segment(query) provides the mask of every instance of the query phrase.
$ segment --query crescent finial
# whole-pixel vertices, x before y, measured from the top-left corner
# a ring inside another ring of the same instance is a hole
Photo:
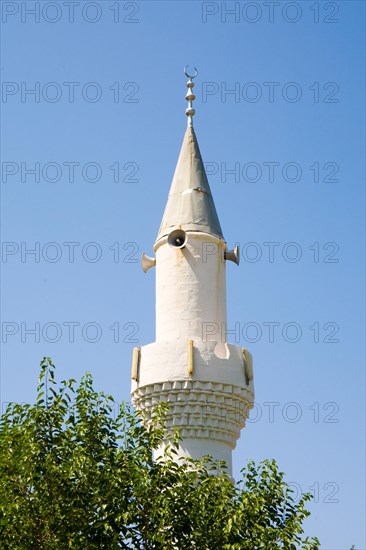
[[[184,69],[184,73],[187,78],[192,79],[196,78],[198,74],[198,71],[196,67],[194,67],[195,73],[194,75],[191,75],[187,72],[188,66],[187,64]]]

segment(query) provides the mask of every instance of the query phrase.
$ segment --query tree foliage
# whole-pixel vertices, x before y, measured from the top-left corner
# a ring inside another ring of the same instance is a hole
[[[235,486],[224,472],[221,476],[212,475],[217,466],[208,459],[189,461],[183,464],[177,460],[174,446],[167,450],[164,461],[153,461],[152,452],[163,440],[164,410],[158,411],[150,427],[144,427],[128,405],[122,405],[114,416],[115,403],[112,397],[94,391],[90,374],[83,377],[79,385],[73,379],[56,384],[54,365],[48,357],[42,361],[36,401],[34,405],[11,404],[0,420],[0,547],[5,550],[59,549],[109,549],[213,550],[300,549],[315,550],[319,548],[319,540],[304,538],[302,524],[309,513],[304,507],[311,495],[303,495],[299,502],[294,501],[291,491],[274,461],[264,461],[257,466],[252,461],[242,471],[242,479]]]

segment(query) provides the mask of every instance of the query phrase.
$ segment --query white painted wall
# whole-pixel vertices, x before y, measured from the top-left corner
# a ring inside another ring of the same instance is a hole
[[[172,341],[182,338],[202,339],[202,333],[206,333],[207,323],[226,324],[226,285],[224,252],[226,246],[225,242],[212,235],[199,232],[187,232],[187,245],[182,249],[174,249],[167,242],[167,237],[163,238],[155,245],[156,257],[156,341]],[[219,330],[216,335],[209,338],[216,341],[220,340]]]

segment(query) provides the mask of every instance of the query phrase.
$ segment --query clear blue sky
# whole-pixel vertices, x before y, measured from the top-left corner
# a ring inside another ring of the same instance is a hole
[[[143,250],[151,255],[185,128],[185,64],[198,67],[195,128],[227,244],[239,243],[242,254],[241,266],[227,265],[228,323],[232,342],[249,348],[254,355],[256,406],[234,453],[235,476],[248,459],[275,458],[297,491],[313,491],[316,497],[305,531],[320,538],[323,550],[365,549],[364,522],[364,421],[365,417],[364,352],[364,58],[364,2],[122,2],[75,2],[2,2],[2,320],[1,401],[33,401],[39,362],[44,355],[53,357],[60,378],[81,376],[88,369],[94,376],[96,388],[112,393],[118,401],[129,399],[131,348],[154,341],[154,271],[144,275],[137,260]]]

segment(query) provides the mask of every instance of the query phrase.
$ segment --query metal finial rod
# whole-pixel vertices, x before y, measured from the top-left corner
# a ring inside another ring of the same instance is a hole
[[[193,80],[198,75],[198,71],[194,66],[195,73],[194,75],[190,75],[187,71],[188,65],[186,65],[184,69],[184,73],[188,79],[188,81],[186,85],[188,89],[186,96],[186,100],[188,101],[188,106],[186,110],[186,114],[188,118],[188,125],[193,125],[193,117],[195,113],[195,109],[193,108],[192,103],[195,99],[195,96],[192,89],[193,89],[194,85]]]

